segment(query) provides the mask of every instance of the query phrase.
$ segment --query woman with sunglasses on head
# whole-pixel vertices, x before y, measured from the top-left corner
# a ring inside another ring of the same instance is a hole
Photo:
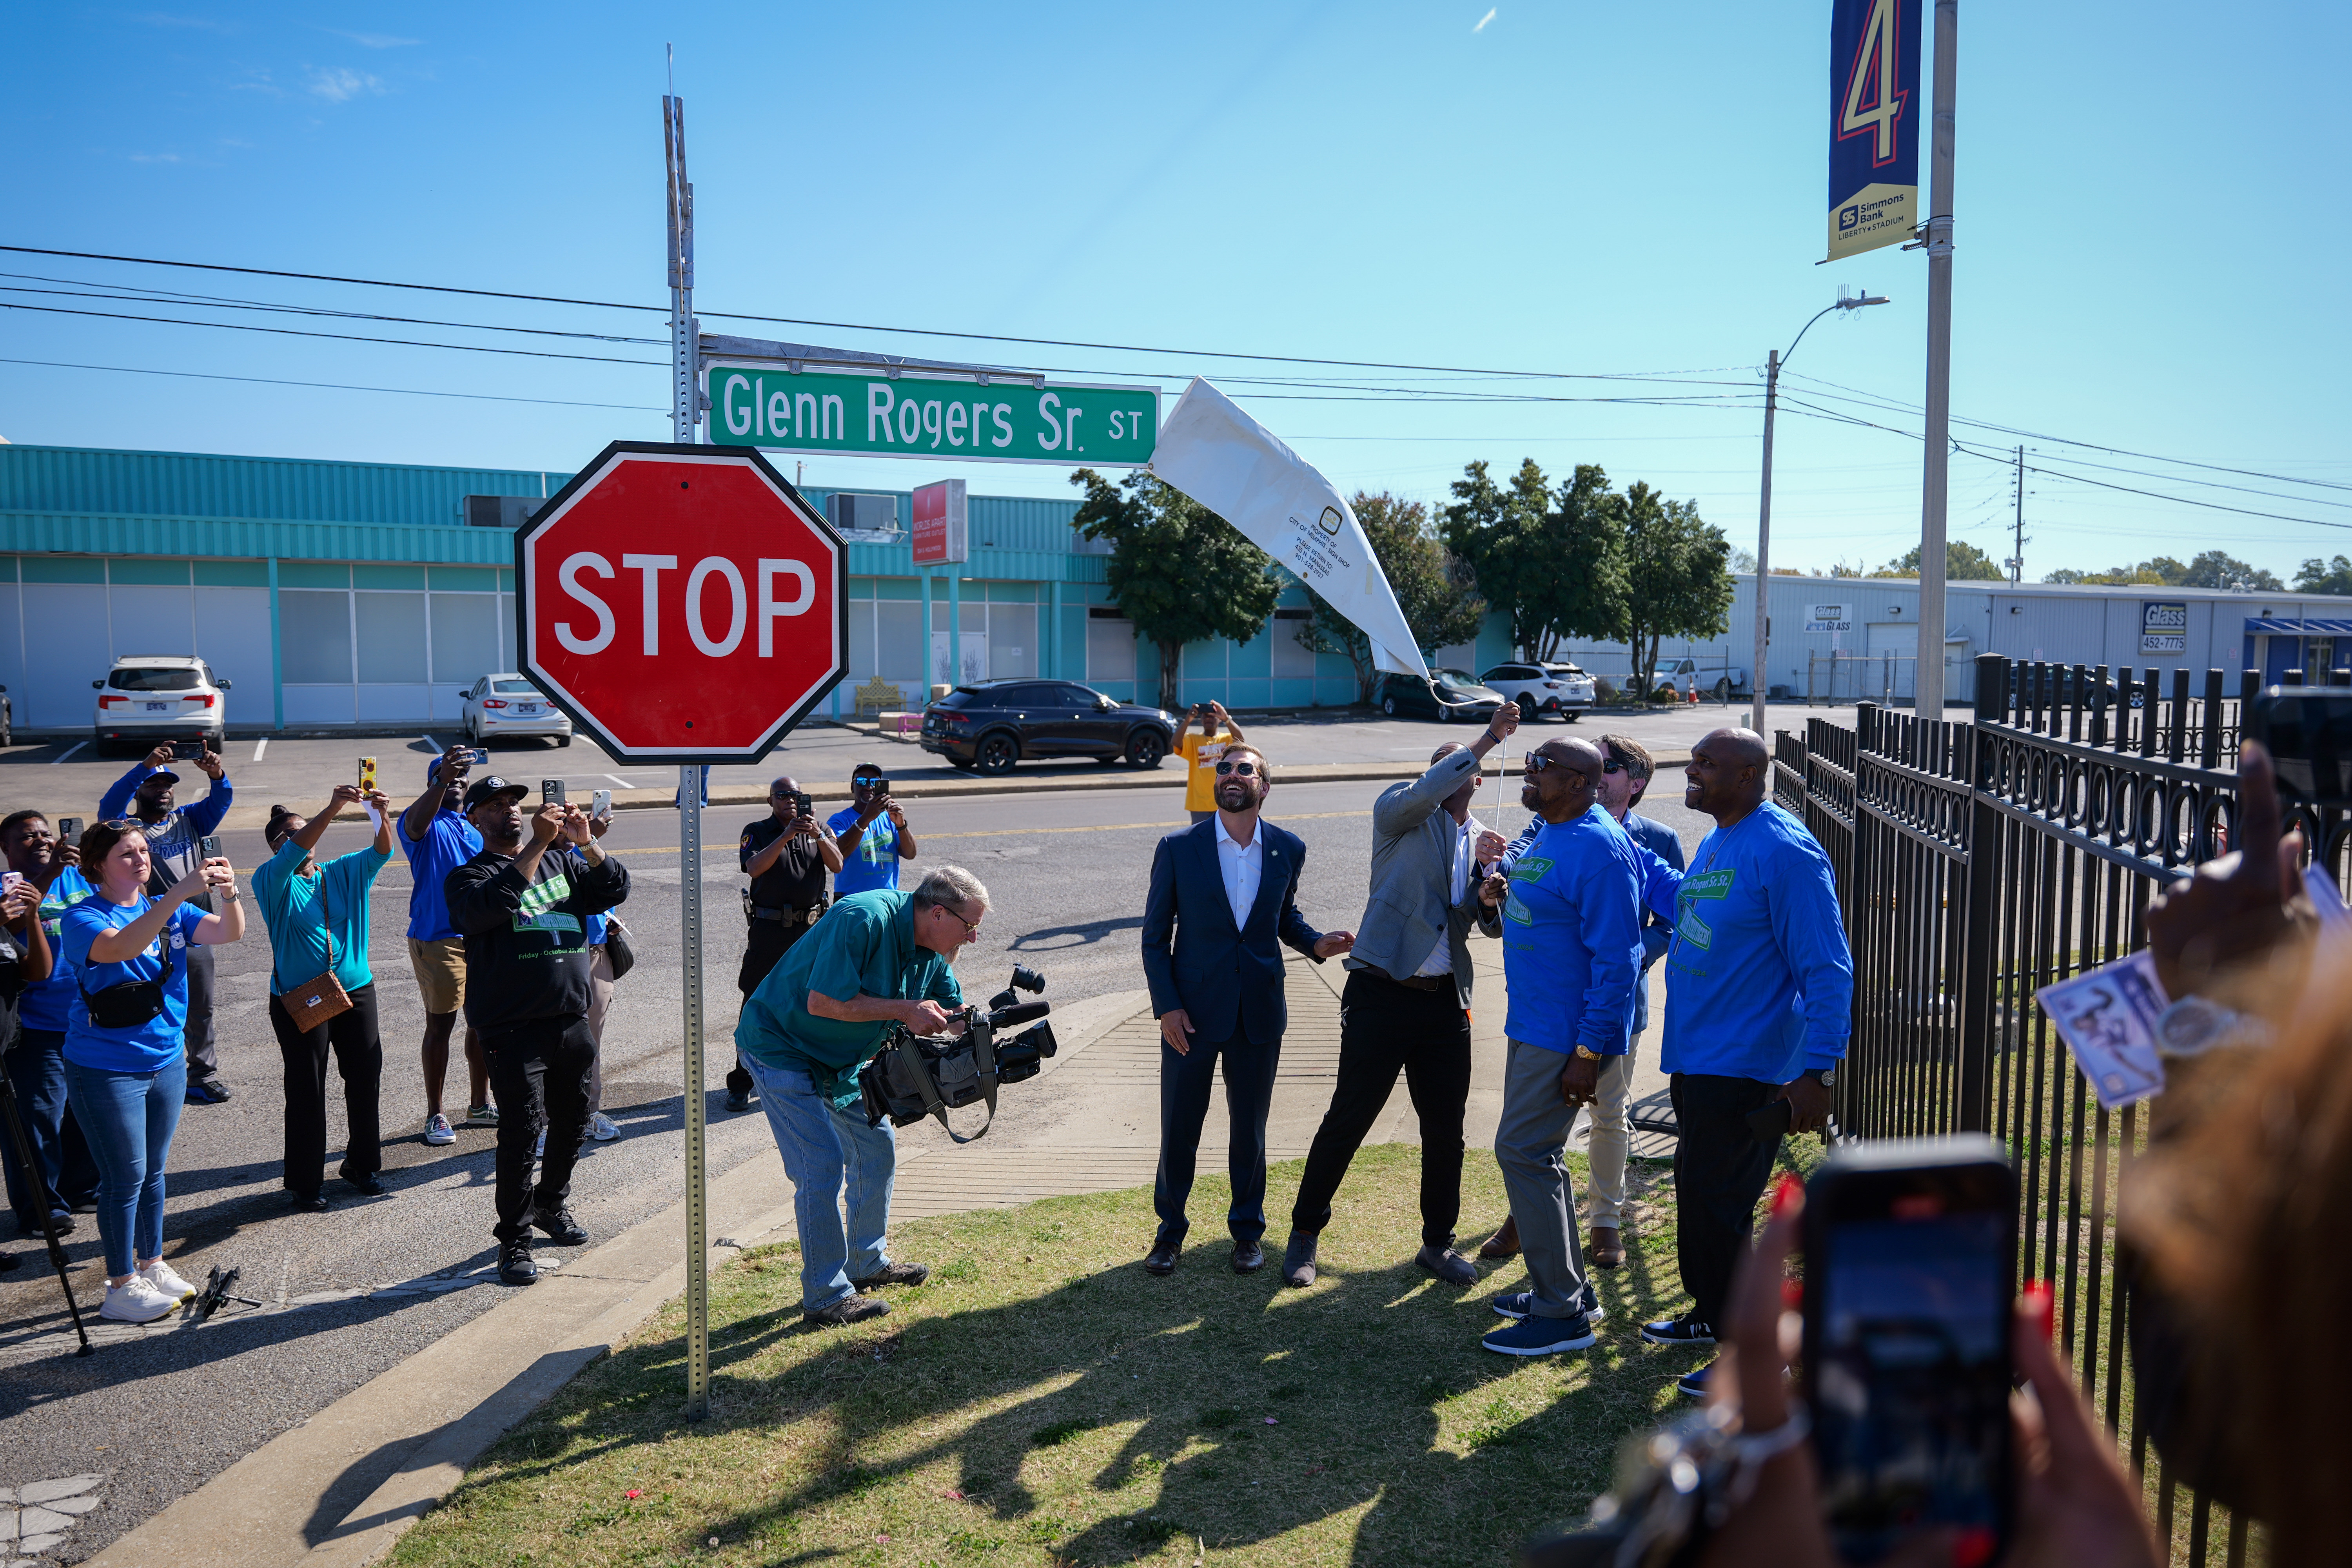
[[[284,1183],[297,1212],[323,1212],[331,1205],[320,1191],[327,1144],[326,1078],[331,1049],[343,1086],[348,1133],[339,1175],[361,1195],[382,1194],[379,1107],[383,1054],[368,949],[371,888],[393,853],[393,813],[386,795],[340,784],[320,814],[308,819],[275,805],[264,833],[274,854],[254,875],[252,886],[274,950],[268,1012],[285,1062]],[[363,802],[375,810],[376,828],[372,844],[320,865],[311,857],[330,825],[347,805]]]
[[[78,982],[63,1049],[68,1096],[100,1173],[98,1220],[110,1280],[100,1316],[116,1321],[152,1322],[195,1292],[162,1258],[165,1164],[184,1099],[187,1069],[183,1042],[188,999],[188,949],[236,942],[245,934],[245,909],[228,860],[210,858],[154,898],[146,893],[152,858],[138,824],[119,820],[94,825],[81,837],[81,865],[97,890],[61,917],[62,956]],[[192,897],[213,893],[217,913],[189,907]]]

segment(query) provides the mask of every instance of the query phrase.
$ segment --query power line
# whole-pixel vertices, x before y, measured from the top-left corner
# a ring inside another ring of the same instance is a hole
[[[375,287],[383,287],[536,302],[566,304],[667,314],[667,307],[405,282],[159,258],[15,246],[0,245],[1,252],[99,260]]]
[[[193,321],[26,304],[0,300],[0,309],[207,328],[399,346],[413,346],[473,353],[659,367],[663,362],[633,360],[522,349],[446,343],[269,327],[254,324]]]
[[[404,317],[385,314],[185,294],[176,291],[143,289],[101,285],[80,289],[36,289],[0,284],[0,292],[78,298],[164,306],[244,310],[307,316],[581,339],[616,343],[662,345],[667,340],[552,329]],[[0,277],[31,277],[24,274],[0,273]],[[38,279],[52,282],[79,282],[72,279]]]
[[[633,405],[421,389],[411,389],[246,376],[41,360],[0,358],[0,363],[98,371],[314,388],[549,405],[668,413],[665,406]]]

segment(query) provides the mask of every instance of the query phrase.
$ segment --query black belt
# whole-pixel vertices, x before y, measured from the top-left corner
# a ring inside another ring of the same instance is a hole
[[[751,921],[766,921],[790,924],[812,923],[825,910],[826,903],[820,902],[803,909],[784,909],[751,906],[746,910]]]
[[[1375,965],[1366,963],[1360,971],[1389,984],[1422,991],[1434,991],[1454,985],[1454,982],[1451,974],[1441,976],[1414,976],[1399,979]]]

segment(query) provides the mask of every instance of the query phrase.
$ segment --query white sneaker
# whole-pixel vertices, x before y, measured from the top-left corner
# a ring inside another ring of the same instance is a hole
[[[423,1140],[427,1145],[441,1146],[456,1142],[457,1135],[451,1123],[445,1114],[436,1111],[428,1117]]]
[[[135,1274],[121,1285],[109,1287],[100,1311],[100,1319],[131,1323],[148,1323],[166,1316],[179,1304],[173,1297],[159,1289],[142,1275]]]
[[[196,1288],[178,1274],[164,1260],[160,1259],[138,1271],[138,1277],[144,1279],[158,1290],[178,1301],[192,1300],[198,1293]]]
[[[620,1136],[616,1124],[604,1113],[598,1111],[592,1114],[589,1125],[590,1135],[597,1142],[610,1142]]]

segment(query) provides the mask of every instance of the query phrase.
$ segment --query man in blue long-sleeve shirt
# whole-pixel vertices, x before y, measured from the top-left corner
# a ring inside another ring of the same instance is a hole
[[[195,869],[201,837],[216,832],[233,800],[233,789],[218,753],[206,747],[194,763],[211,781],[205,798],[185,807],[174,805],[179,774],[172,771],[173,748],[167,744],[158,746],[108,789],[99,805],[100,821],[129,817],[141,824],[152,856],[149,896],[156,896]],[[187,951],[188,1006],[183,1038],[187,1068],[185,1099],[191,1104],[216,1104],[229,1100],[230,1092],[219,1077],[213,1019],[215,970],[214,949],[191,944]],[[209,911],[212,907],[208,893],[188,900],[191,906]]]
[[[1686,774],[1685,804],[1717,821],[1678,879],[1654,862],[1645,864],[1645,896],[1652,908],[1674,910],[1662,1064],[1669,1073],[1679,1132],[1675,1164],[1679,1268],[1693,1306],[1685,1315],[1643,1325],[1643,1339],[1668,1344],[1711,1344],[1780,1140],[1758,1141],[1746,1119],[1778,1100],[1790,1101],[1791,1132],[1823,1126],[1851,1029],[1853,968],[1830,861],[1802,824],[1768,799],[1770,759],[1762,738],[1746,730],[1718,730],[1696,743]],[[1704,1394],[1707,1368],[1678,1380],[1684,1394]]]
[[[1507,873],[1488,878],[1481,900],[1500,906],[1508,1001],[1504,1102],[1495,1142],[1525,1256],[1531,1289],[1496,1297],[1494,1310],[1514,1321],[1485,1337],[1484,1347],[1506,1354],[1538,1355],[1589,1347],[1601,1305],[1589,1285],[1562,1153],[1577,1108],[1594,1099],[1602,1065],[1625,1054],[1642,952],[1641,874],[1633,844],[1597,800],[1605,759],[1590,742],[1552,739],[1527,755],[1521,801],[1545,825]]]

